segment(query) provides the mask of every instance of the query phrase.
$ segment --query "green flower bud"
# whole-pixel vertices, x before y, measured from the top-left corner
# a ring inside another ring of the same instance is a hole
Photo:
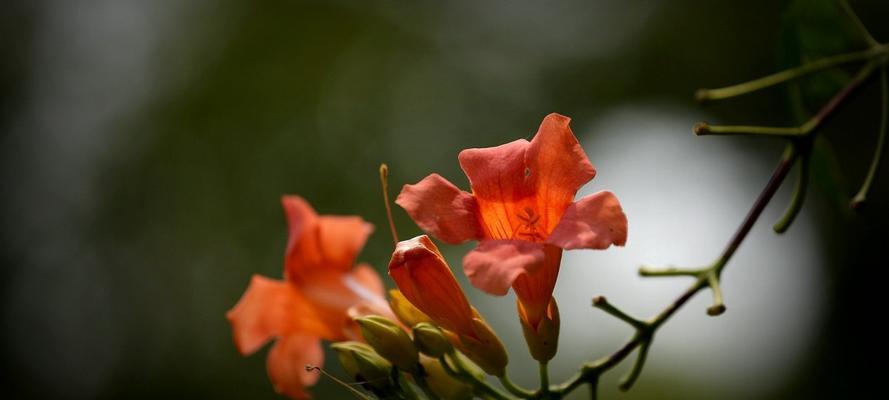
[[[360,327],[362,336],[375,351],[403,371],[416,372],[419,360],[417,351],[409,335],[396,323],[381,316],[373,315],[355,319]]]
[[[430,322],[431,319],[407,300],[401,292],[397,289],[393,289],[389,291],[389,304],[392,311],[403,324],[407,326],[413,326],[422,322]]]
[[[366,383],[370,389],[385,390],[394,387],[391,378],[392,364],[388,361],[381,357],[369,346],[363,343],[357,342],[342,342],[335,343],[330,347],[337,352],[337,356],[344,369],[357,381]]]
[[[453,351],[453,346],[443,332],[436,326],[432,324],[423,322],[414,326],[413,331],[414,342],[418,350],[425,355],[436,358],[440,357],[445,354]]]
[[[421,356],[420,362],[424,369],[426,374],[426,380],[431,390],[442,399],[455,400],[468,400],[473,398],[473,388],[466,383],[449,376],[437,359]]]

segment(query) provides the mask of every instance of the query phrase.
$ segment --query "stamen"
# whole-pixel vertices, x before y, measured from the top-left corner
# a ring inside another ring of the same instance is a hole
[[[334,376],[326,371],[322,368],[310,364],[306,364],[305,367],[306,371],[309,372],[318,371],[323,375],[349,390],[351,392],[357,397],[364,400],[372,400],[368,396],[360,391],[349,384]]]
[[[384,201],[390,230],[393,240],[394,245],[397,245],[399,241],[391,210],[388,193],[388,167],[384,162],[380,166],[379,171]]]

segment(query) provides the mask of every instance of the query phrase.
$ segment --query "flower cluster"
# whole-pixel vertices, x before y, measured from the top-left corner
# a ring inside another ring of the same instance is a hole
[[[419,386],[428,398],[453,398],[490,397],[499,390],[485,382],[484,374],[493,375],[509,385],[506,375],[507,353],[497,334],[468,300],[440,250],[428,235],[397,242],[387,270],[398,289],[390,291],[387,302],[380,277],[366,264],[353,265],[373,227],[359,217],[319,216],[301,197],[284,196],[283,203],[290,230],[284,265],[284,281],[255,276],[241,299],[228,315],[237,349],[248,356],[274,337],[276,342],[268,356],[268,373],[277,391],[297,400],[310,397],[307,389],[319,376],[306,365],[322,366],[321,340],[331,341],[343,368],[366,389],[381,398],[396,397]],[[569,127],[569,118],[556,114],[546,116],[532,141],[519,140],[496,147],[464,150],[459,155],[459,162],[470,181],[471,192],[463,191],[436,173],[412,185],[405,185],[396,201],[426,233],[450,245],[475,240],[479,245],[463,257],[462,266],[472,285],[489,294],[503,296],[512,288],[516,293],[519,320],[532,357],[544,364],[556,354],[560,321],[553,294],[564,249],[601,249],[626,243],[627,220],[616,197],[607,190],[574,201],[577,190],[595,176],[595,170]]]

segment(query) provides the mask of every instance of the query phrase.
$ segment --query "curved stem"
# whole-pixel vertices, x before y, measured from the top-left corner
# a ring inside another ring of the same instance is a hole
[[[737,96],[760,90],[822,70],[844,64],[874,59],[889,52],[889,45],[883,44],[874,46],[866,50],[842,54],[824,58],[793,68],[740,84],[714,89],[701,89],[696,92],[695,97],[698,101],[718,100]]]
[[[800,166],[800,170],[798,178],[790,204],[784,215],[773,227],[774,232],[781,234],[787,231],[801,210],[804,202],[808,186],[810,165],[810,149],[806,149],[802,151],[802,155],[799,161]]]
[[[643,367],[651,344],[651,337],[641,343],[638,351],[637,360],[630,371],[621,381],[619,388],[624,391],[629,390],[638,378],[641,373]]]
[[[372,400],[367,395],[362,392],[351,385],[345,382],[321,368],[317,366],[308,364],[304,368],[309,372],[316,371],[320,373],[326,377],[332,380],[339,385],[344,387],[348,390],[354,395],[360,399],[367,400]]]
[[[864,182],[858,192],[853,199],[851,205],[853,208],[857,208],[866,201],[865,200],[880,164],[887,133],[887,119],[889,119],[889,84],[887,84],[887,78],[886,65],[881,70],[882,102],[882,114],[877,143],[870,167]]]
[[[519,397],[524,398],[531,398],[535,396],[535,392],[528,389],[523,388],[514,383],[507,375],[503,375],[498,378],[504,387],[512,394]]]

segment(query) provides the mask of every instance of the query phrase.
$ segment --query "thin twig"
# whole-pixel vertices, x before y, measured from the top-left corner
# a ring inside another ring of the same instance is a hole
[[[889,84],[887,84],[887,66],[883,66],[881,70],[882,102],[882,113],[877,144],[875,150],[874,155],[864,182],[858,192],[854,197],[851,204],[852,208],[859,208],[865,201],[880,164],[887,134],[887,119],[889,119]]]

